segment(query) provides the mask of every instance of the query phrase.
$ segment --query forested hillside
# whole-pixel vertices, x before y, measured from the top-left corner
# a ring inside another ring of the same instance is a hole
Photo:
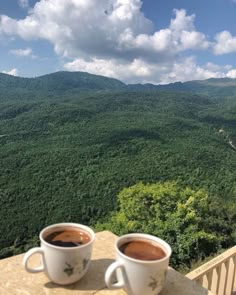
[[[188,92],[177,92],[152,89],[136,91],[118,80],[85,74],[71,73],[56,73],[51,75],[32,79],[11,77],[7,75],[0,75],[0,214],[1,218],[0,231],[0,252],[1,258],[24,251],[37,243],[38,232],[45,226],[57,222],[70,221],[88,224],[92,226],[105,222],[109,222],[110,214],[118,209],[117,197],[120,191],[141,182],[145,184],[173,181],[184,187],[188,186],[195,190],[202,189],[207,192],[211,206],[225,224],[222,230],[219,226],[219,235],[231,237],[227,241],[223,240],[219,247],[229,246],[236,238],[234,223],[235,217],[236,182],[236,96],[232,96],[231,85],[227,94],[227,87],[223,84],[224,97],[214,96],[211,91],[205,96]],[[228,227],[228,233],[223,232]]]
[[[212,97],[221,97],[236,96],[236,79],[228,78],[223,78],[219,79],[213,78],[205,80],[188,81],[183,83],[181,82],[172,83],[164,85],[144,84],[126,84],[116,79],[110,78],[103,76],[95,75],[84,72],[58,72],[34,78],[22,78],[0,73],[0,98],[11,98],[10,94],[13,94],[13,99],[17,99],[15,95],[16,91],[25,98],[30,98],[43,96],[49,96],[60,95],[63,93],[85,92],[98,91],[125,91],[130,92],[137,91],[142,92],[151,91],[186,92],[202,94]]]
[[[155,90],[169,91],[176,92],[185,92],[196,93],[206,95],[212,97],[212,96],[217,97],[235,96],[236,96],[236,79],[228,78],[221,78],[219,79],[215,78],[211,78],[206,80],[199,80],[184,82],[178,82],[167,84],[167,85],[139,84],[128,85],[129,89],[138,91]]]

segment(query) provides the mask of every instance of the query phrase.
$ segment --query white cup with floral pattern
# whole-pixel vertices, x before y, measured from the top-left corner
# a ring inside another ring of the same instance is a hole
[[[42,230],[39,235],[41,246],[30,249],[24,256],[23,260],[23,264],[26,270],[31,273],[36,273],[44,271],[50,280],[55,283],[62,285],[72,284],[82,278],[88,270],[91,259],[93,245],[95,238],[95,232],[89,227],[81,224],[73,223],[59,223],[47,227]],[[41,254],[41,265],[33,268],[29,266],[29,258],[36,253]],[[69,237],[73,231],[80,236],[79,241],[74,244],[70,244]],[[67,244],[60,240],[65,240]],[[60,234],[65,236],[61,238]]]
[[[105,281],[109,289],[114,289],[123,288],[130,295],[156,295],[160,293],[164,286],[170,258],[171,254],[171,246],[163,240],[157,237],[151,235],[139,233],[134,233],[121,236],[115,243],[116,261],[109,266],[105,274]]]

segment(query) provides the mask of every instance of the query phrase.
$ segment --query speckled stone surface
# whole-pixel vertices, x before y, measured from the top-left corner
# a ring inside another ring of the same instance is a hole
[[[114,248],[114,243],[117,238],[112,232],[105,231],[96,234],[96,240],[94,246],[91,265],[86,275],[78,282],[72,285],[66,286],[60,286],[50,282],[44,273],[31,274],[26,272],[22,264],[23,254],[6,259],[0,260],[0,294],[3,295],[76,295],[86,295],[90,294],[105,295],[125,295],[126,293],[122,290],[107,290],[104,280],[104,275],[107,268],[114,260],[115,255]],[[174,270],[169,268],[166,285],[160,295],[192,295],[211,294],[211,293]],[[30,263],[32,265],[38,265],[40,256],[36,255],[31,258]]]

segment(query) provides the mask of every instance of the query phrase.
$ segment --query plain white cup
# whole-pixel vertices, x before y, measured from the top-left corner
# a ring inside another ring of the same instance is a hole
[[[50,280],[55,283],[62,285],[65,285],[73,283],[79,280],[84,276],[88,269],[91,259],[92,249],[95,238],[95,234],[93,230],[89,227],[81,224],[71,223],[59,223],[47,227],[43,229],[40,233],[39,237],[41,242],[41,245],[42,246],[30,249],[24,256],[23,260],[23,264],[26,270],[31,273],[36,273],[44,271]],[[74,247],[66,247],[56,246],[46,242],[45,237],[50,233],[60,231],[68,228],[73,229],[80,229],[88,234],[91,240],[88,243]],[[28,267],[28,262],[30,257],[37,253],[41,254],[41,265],[35,268]]]
[[[145,234],[140,234],[129,234],[121,236],[115,243],[116,261],[109,266],[105,274],[105,281],[109,289],[113,289],[124,288],[127,293],[131,295],[156,295],[162,290],[164,286],[170,258],[171,254],[171,247],[163,240],[157,237],[151,235]],[[157,260],[140,260],[132,258],[126,255],[119,250],[120,247],[128,242],[135,241],[133,240],[138,240],[155,242],[166,254],[164,258]],[[113,283],[115,275],[117,279],[117,283]]]

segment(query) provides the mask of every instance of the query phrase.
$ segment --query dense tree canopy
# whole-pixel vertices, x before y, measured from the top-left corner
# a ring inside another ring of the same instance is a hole
[[[207,193],[202,190],[193,190],[188,187],[184,188],[174,182],[166,182],[162,183],[148,184],[139,183],[129,188],[125,188],[119,193],[118,198],[120,210],[112,215],[107,223],[97,225],[98,229],[105,228],[110,229],[119,235],[132,232],[142,232],[152,234],[166,240],[171,246],[173,250],[172,261],[172,265],[177,266],[184,265],[190,267],[192,261],[202,259],[211,254],[216,252],[230,237],[225,237],[222,233],[224,229],[230,232],[229,224],[222,224],[221,231],[214,227],[209,218],[211,215],[210,205]]]
[[[131,88],[117,80],[99,77],[82,73],[57,73],[34,79],[22,78],[1,74],[0,79],[0,229],[0,258],[22,252],[38,242],[38,233],[44,226],[57,222],[70,221],[83,223],[93,226],[108,216],[110,212],[118,210],[117,197],[119,192],[140,182],[154,184],[174,181],[183,188],[191,187],[194,192],[207,191],[210,210],[207,216],[212,231],[204,230],[206,234],[219,232],[221,247],[228,247],[233,243],[232,224],[235,219],[236,183],[236,151],[229,142],[236,144],[236,99],[231,90],[227,93],[226,81],[220,82],[225,96],[203,96],[189,93],[156,91],[152,85],[138,86],[139,91],[131,91]],[[176,215],[172,226],[180,227],[181,215]],[[199,85],[183,84],[190,89],[200,89]],[[167,85],[171,91],[176,87],[183,90],[181,85]],[[206,81],[204,89],[207,93],[210,81]],[[186,259],[180,250],[181,259]]]

